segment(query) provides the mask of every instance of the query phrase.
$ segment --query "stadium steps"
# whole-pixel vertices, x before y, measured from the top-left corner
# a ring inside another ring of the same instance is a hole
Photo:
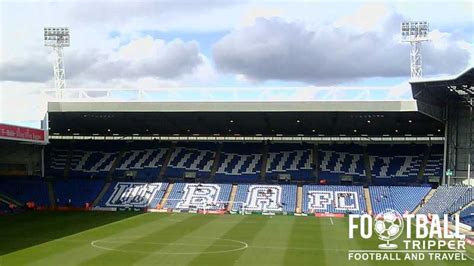
[[[425,204],[432,198],[436,191],[436,189],[431,189],[429,193],[425,196],[424,200]],[[420,204],[419,204],[412,213],[413,214],[417,214],[420,209],[421,209],[422,205]]]
[[[112,182],[109,181],[105,183],[101,191],[93,202],[92,206],[94,207],[99,205],[97,204],[99,204],[106,193],[111,185]]]
[[[468,208],[472,206],[474,206],[474,202],[469,203],[467,204],[458,211],[453,214],[457,214],[460,215],[461,212]]]
[[[261,182],[265,182],[266,172],[267,168],[268,154],[268,150],[269,148],[267,144],[265,144],[262,149],[262,159],[261,157],[262,162],[260,172],[260,180]]]
[[[423,159],[418,172],[417,177],[418,182],[421,183],[425,180],[423,180],[424,176],[424,172],[429,158],[431,153],[431,146],[429,145],[428,144],[425,150]]]
[[[55,194],[54,187],[51,180],[48,180],[47,183],[48,191],[48,195],[50,203],[50,205],[52,208],[56,208],[56,198]]]
[[[1,193],[0,194],[0,200],[3,200],[1,201],[8,203],[6,204],[11,203],[12,203],[18,206],[23,206],[23,204],[19,201],[18,201],[11,197],[5,194]]]
[[[369,189],[370,188],[364,188],[364,194],[366,202],[367,210],[368,213],[371,214],[373,213],[372,207],[370,194]]]
[[[212,181],[214,180],[215,173],[217,172],[219,165],[222,148],[222,144],[221,142],[218,146],[211,169],[209,180]]]
[[[232,187],[230,196],[229,201],[229,203],[227,209],[228,211],[232,210],[234,201],[236,196],[237,190],[238,185],[237,184],[233,184]]]
[[[371,170],[370,161],[367,149],[367,146],[365,146],[363,150],[363,154],[364,164],[367,181],[367,185],[371,185],[372,183],[372,175]]]
[[[311,155],[311,165],[313,168],[313,174],[315,179],[316,184],[319,184],[319,177],[320,161],[319,154],[318,150],[319,150],[318,144],[314,144]]]
[[[106,180],[109,181],[113,179],[113,176],[116,169],[118,165],[120,165],[121,162],[126,149],[126,145],[124,145],[124,146],[119,153],[112,164],[112,165],[107,175]]]
[[[296,209],[296,213],[301,213],[302,211],[303,194],[303,188],[301,184],[298,184],[297,191],[297,200]]]
[[[165,174],[168,166],[171,160],[171,158],[174,152],[176,147],[175,143],[172,143],[171,147],[168,150],[164,161],[156,180],[154,181],[162,181]]]
[[[69,178],[70,173],[71,163],[73,154],[73,150],[71,145],[69,148],[66,162],[63,174],[64,178]]]
[[[173,182],[172,184],[171,182],[168,186],[166,191],[160,203],[156,206],[155,207],[159,209],[160,209],[164,206],[165,206],[166,203],[168,198],[171,193],[174,186]]]

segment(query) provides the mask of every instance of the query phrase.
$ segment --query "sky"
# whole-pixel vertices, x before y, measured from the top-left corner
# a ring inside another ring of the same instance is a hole
[[[446,1],[286,1],[179,0],[157,1],[22,1],[0,0],[0,122],[37,127],[44,116],[47,99],[40,91],[54,87],[52,53],[43,43],[43,26],[65,26],[71,29],[71,46],[64,49],[66,80],[66,88],[101,88],[115,90],[118,98],[123,97],[125,89],[152,89],[160,91],[153,100],[193,100],[197,101],[220,100],[286,100],[369,99],[373,100],[410,99],[409,83],[409,45],[400,41],[400,22],[425,20],[430,23],[430,41],[422,44],[424,77],[454,75],[474,64],[474,2],[450,0]],[[387,88],[364,94],[344,89],[348,87]]]

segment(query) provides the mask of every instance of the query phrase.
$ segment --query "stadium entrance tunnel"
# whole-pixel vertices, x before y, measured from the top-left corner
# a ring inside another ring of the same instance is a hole
[[[38,245],[63,238],[102,226],[116,222],[142,214],[137,212],[84,212],[80,211],[68,212],[52,212],[46,211],[44,212],[29,212],[0,216],[0,257],[7,254]]]

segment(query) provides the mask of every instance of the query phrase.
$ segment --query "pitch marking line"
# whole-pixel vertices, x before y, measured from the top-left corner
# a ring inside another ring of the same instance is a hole
[[[89,243],[95,248],[110,251],[114,251],[128,253],[156,254],[171,255],[189,255],[210,254],[214,254],[227,253],[234,252],[246,249],[250,246],[245,242],[232,239],[219,238],[197,237],[183,237],[185,238],[206,239],[217,240],[221,240],[236,243],[242,246],[236,247],[232,245],[225,245],[201,244],[178,243],[174,243],[166,242],[167,243],[159,242],[138,242],[136,243],[141,244],[175,246],[186,246],[207,247],[211,246],[222,247],[234,247],[233,249],[214,251],[187,252],[165,252],[155,251],[147,252],[149,251],[129,250],[123,250],[99,245],[100,242],[107,243],[131,243],[132,239],[125,240],[115,239],[108,240],[104,239],[100,240],[95,240]]]

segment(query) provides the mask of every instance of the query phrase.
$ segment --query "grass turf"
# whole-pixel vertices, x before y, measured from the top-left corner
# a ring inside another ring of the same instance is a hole
[[[0,216],[0,265],[22,265],[26,264],[41,265],[165,265],[382,265],[379,261],[348,261],[347,249],[375,249],[380,242],[375,238],[370,240],[348,239],[348,219],[282,216],[236,215],[223,215],[169,214],[118,212],[39,212]],[[426,260],[406,262],[383,262],[383,265],[473,265],[473,261],[457,262],[435,262]],[[473,257],[472,248],[468,256]]]

